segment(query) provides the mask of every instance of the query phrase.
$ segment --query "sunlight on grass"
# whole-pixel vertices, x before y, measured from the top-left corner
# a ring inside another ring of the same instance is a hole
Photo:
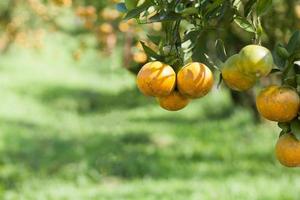
[[[249,111],[233,105],[230,100],[229,95],[225,90],[215,90],[205,98],[194,102],[181,112],[169,113],[158,107],[156,100],[144,97],[136,89],[134,77],[120,66],[120,50],[116,51],[112,58],[96,57],[97,51],[85,52],[81,61],[77,62],[73,61],[70,52],[76,40],[62,35],[49,36],[48,46],[39,52],[15,48],[0,60],[0,86],[1,92],[0,119],[0,187],[1,199],[116,199],[156,200],[161,199],[241,199],[245,200],[264,199],[297,199],[300,182],[298,170],[282,168],[274,158],[273,150],[278,130],[273,123],[257,125]],[[63,41],[66,45],[62,51],[60,44]]]

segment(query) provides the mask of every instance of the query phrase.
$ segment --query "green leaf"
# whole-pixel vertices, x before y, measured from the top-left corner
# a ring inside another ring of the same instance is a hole
[[[188,49],[193,45],[193,41],[191,40],[187,40],[185,41],[181,44],[182,49],[183,48],[184,49]]]
[[[158,46],[159,46],[160,43],[162,38],[160,37],[162,36],[148,35],[147,34],[148,39],[153,43]]]
[[[282,130],[283,133],[288,133],[292,130],[291,129],[290,123],[286,122],[279,122],[278,125]]]
[[[179,20],[181,17],[182,16],[176,13],[165,13],[161,12],[156,14],[150,18],[149,19],[147,22],[148,23],[158,22],[173,21]]]
[[[175,11],[176,13],[180,13],[185,9],[185,5],[182,3],[181,3],[177,4],[177,6],[175,7]]]
[[[278,56],[284,59],[288,59],[290,55],[290,54],[287,50],[286,48],[279,44],[277,44],[275,49]]]
[[[137,5],[138,1],[139,0],[125,0],[125,4],[127,9],[130,10],[134,9]]]
[[[153,50],[144,43],[145,42],[140,41],[140,44],[141,42],[143,48],[145,52],[148,56],[149,57],[154,58],[156,60],[160,60],[161,58],[161,56],[159,55]]]
[[[258,0],[256,8],[257,15],[260,16],[264,14],[272,5],[272,0]]]
[[[193,53],[192,51],[187,51],[189,52],[184,52],[184,58],[183,56],[184,62],[190,61],[188,60],[192,57]]]
[[[193,15],[198,13],[198,9],[193,7],[188,7],[190,8],[186,8],[180,12],[182,15]]]
[[[141,13],[147,10],[151,5],[152,4],[148,1],[145,1],[144,3],[136,8],[129,11],[126,15],[124,19],[127,20],[138,17]]]
[[[300,85],[300,74],[296,74],[296,79],[297,85]]]
[[[282,58],[282,56],[279,56],[277,50],[277,46],[283,46],[279,44],[277,44],[275,48],[272,52],[273,57],[275,65],[280,69],[282,70],[283,69],[286,67],[287,60],[286,58]]]
[[[228,57],[227,54],[223,40],[219,39],[215,41],[217,42],[215,44],[216,50],[216,52],[219,59],[223,62],[225,62],[226,61]]]
[[[296,52],[294,51],[300,50],[300,31],[296,31],[292,36],[289,41],[287,47],[287,49],[290,54],[294,54]]]
[[[249,15],[251,12],[254,5],[257,1],[258,0],[250,0],[245,4],[244,9],[244,15],[245,17],[249,16]]]
[[[299,141],[300,139],[300,121],[297,119],[296,119],[292,121],[291,124],[291,131]]]
[[[256,32],[252,24],[245,18],[240,16],[236,16],[234,20],[236,24],[242,28],[244,30],[248,32],[256,33],[254,32]]]

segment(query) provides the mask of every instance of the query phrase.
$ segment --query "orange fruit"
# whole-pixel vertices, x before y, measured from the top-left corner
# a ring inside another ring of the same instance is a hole
[[[112,21],[117,19],[118,17],[119,19],[120,14],[116,9],[108,8],[104,8],[100,14],[100,16],[103,20],[108,21]]]
[[[283,122],[288,122],[295,118],[296,117],[299,110],[300,101],[299,96],[296,91],[289,87],[280,86],[272,85],[262,90],[259,94],[256,99],[256,102],[257,108],[260,114],[267,119],[272,121]]]
[[[258,77],[267,76],[271,71],[273,67],[274,63],[273,58],[271,53],[267,48],[257,45],[250,45],[246,46],[240,51],[239,56],[240,56],[241,68],[242,72],[248,75],[254,75]]]
[[[142,52],[136,52],[138,53],[134,53],[133,56],[133,60],[137,63],[146,63],[148,58],[146,53]]]
[[[276,156],[279,162],[283,165],[287,167],[299,167],[300,165],[300,143],[295,136],[291,133],[287,134],[285,134],[280,137],[277,142],[275,149]]]
[[[159,97],[157,98],[159,103],[161,107],[169,111],[177,111],[182,109],[188,105],[189,101],[189,99],[182,95],[177,91],[173,91],[170,95],[163,97]]]
[[[182,68],[179,71],[177,75],[177,86],[181,94],[182,94],[187,97],[192,98],[199,98],[206,95],[206,94],[212,89],[214,81],[213,75],[210,69],[205,65],[201,63],[195,62],[193,62],[186,65]]]
[[[128,32],[129,31],[131,27],[130,27],[129,23],[125,22],[120,22],[118,27],[121,32]]]
[[[161,97],[162,96],[166,96],[170,95],[173,91],[175,87],[176,81],[176,76],[175,72],[172,67],[168,65],[158,61],[154,61],[156,62],[150,62],[144,65],[139,72],[137,76],[137,85],[139,89],[144,95],[151,96]]]
[[[108,23],[104,23],[100,25],[98,29],[100,33],[107,34],[109,34],[113,32],[113,26],[110,24]]]
[[[93,6],[88,6],[84,9],[86,9],[86,15],[89,17],[95,17],[96,13],[96,8]]]
[[[76,11],[76,15],[83,18],[84,16],[85,18],[85,8],[81,6],[77,8]]]
[[[256,77],[252,75],[247,75],[243,73],[242,72],[240,68],[241,68],[240,58],[239,54],[234,54],[236,55],[231,56],[224,64],[221,71],[222,71],[222,76],[224,81],[228,87],[234,90],[239,91],[243,91],[247,90],[251,88],[255,85],[256,81]]]

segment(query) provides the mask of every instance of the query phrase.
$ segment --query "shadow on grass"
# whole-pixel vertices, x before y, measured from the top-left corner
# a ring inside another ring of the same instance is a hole
[[[59,134],[61,131],[27,122],[1,119],[1,125],[4,135],[2,143],[4,145],[1,149],[0,154],[0,168],[8,166],[14,166],[14,169],[8,175],[0,172],[0,187],[10,188],[14,187],[16,183],[21,182],[29,177],[42,176],[75,180],[80,176],[84,175],[95,181],[99,181],[101,177],[110,176],[114,176],[126,179],[131,179],[149,177],[156,179],[173,178],[189,178],[197,176],[209,178],[224,178],[238,174],[245,174],[271,176],[276,176],[275,172],[264,166],[270,166],[274,165],[274,158],[267,152],[261,152],[251,153],[251,151],[245,151],[241,153],[233,151],[225,147],[213,152],[207,152],[205,147],[201,148],[191,147],[191,153],[187,154],[176,149],[181,145],[180,141],[165,147],[160,147],[152,137],[150,132],[126,132],[117,135],[108,133],[99,133],[76,136],[65,136],[69,134]],[[209,138],[204,137],[200,138],[207,143],[212,142]]]
[[[163,123],[179,125],[194,124],[199,123],[203,123],[208,121],[212,121],[223,120],[230,117],[234,114],[235,110],[231,105],[224,105],[220,107],[216,107],[216,106],[212,104],[210,105],[203,105],[199,113],[198,117],[188,118],[186,116],[174,115],[167,115],[144,117],[145,118],[140,117],[136,118],[134,117],[130,119],[133,121],[139,122],[156,123]]]
[[[136,88],[124,90],[117,94],[99,93],[101,92],[86,89],[82,89],[63,87],[53,87],[45,90],[40,94],[39,98],[44,102],[49,105],[59,109],[66,110],[76,111],[80,114],[87,114],[97,112],[108,112],[112,110],[118,110],[135,108],[140,106],[144,106],[148,104],[152,104],[153,102],[151,98],[147,98],[140,94],[140,93]]]

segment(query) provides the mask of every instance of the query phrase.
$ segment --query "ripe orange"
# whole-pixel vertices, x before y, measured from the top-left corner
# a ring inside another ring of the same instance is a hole
[[[249,46],[245,46],[239,53],[240,57],[241,67],[242,72],[248,75],[254,75],[258,77],[267,76],[271,71],[273,67],[274,63],[273,58],[271,53],[267,48],[257,45],[247,45]]]
[[[162,96],[166,96],[170,95],[173,91],[175,87],[176,81],[176,76],[175,72],[171,66],[165,64],[158,61],[154,61],[156,62],[150,62],[144,65],[139,72],[137,76],[137,85],[140,90],[144,95],[151,96],[161,97]]]
[[[244,91],[249,89],[255,85],[256,81],[256,77],[252,75],[247,75],[241,72],[241,65],[240,58],[239,54],[234,54],[236,55],[231,56],[224,64],[221,71],[222,71],[222,76],[224,81],[228,87],[234,90],[240,91]]]
[[[96,16],[96,8],[93,6],[87,6],[86,9],[86,16],[91,18],[95,18]]]
[[[291,88],[282,86],[278,86],[272,85],[262,90],[259,94],[256,99],[256,102],[257,108],[260,114],[267,119],[272,121],[283,122],[288,122],[295,118],[296,117],[299,110],[300,101],[299,96],[296,91]]]
[[[189,101],[189,99],[185,97],[178,92],[177,91],[173,91],[170,95],[163,97],[159,97],[158,100],[161,107],[167,110],[172,111],[177,111],[182,109],[188,105]]]
[[[86,12],[85,7],[80,6],[80,8],[79,6],[76,10],[76,15],[79,17],[84,18],[86,14]]]
[[[116,9],[108,8],[104,8],[100,14],[100,16],[103,20],[108,21],[112,21],[117,19],[118,17],[119,19],[120,14]]]
[[[100,33],[107,34],[109,34],[113,32],[113,26],[110,24],[108,23],[104,23],[100,25],[98,29]]]
[[[146,53],[142,52],[138,52],[133,54],[133,59],[136,63],[140,63],[141,64],[146,63],[148,58]]]
[[[193,62],[186,65],[182,68],[180,70],[177,75],[177,86],[181,94],[182,94],[187,97],[192,98],[199,98],[206,95],[212,88],[213,86],[214,80],[213,75],[210,69],[205,65],[201,63],[195,62]]]
[[[300,165],[300,143],[297,139],[293,134],[289,133],[290,134],[285,134],[281,136],[277,142],[275,149],[276,156],[279,162],[283,165],[289,167],[299,167]]]

